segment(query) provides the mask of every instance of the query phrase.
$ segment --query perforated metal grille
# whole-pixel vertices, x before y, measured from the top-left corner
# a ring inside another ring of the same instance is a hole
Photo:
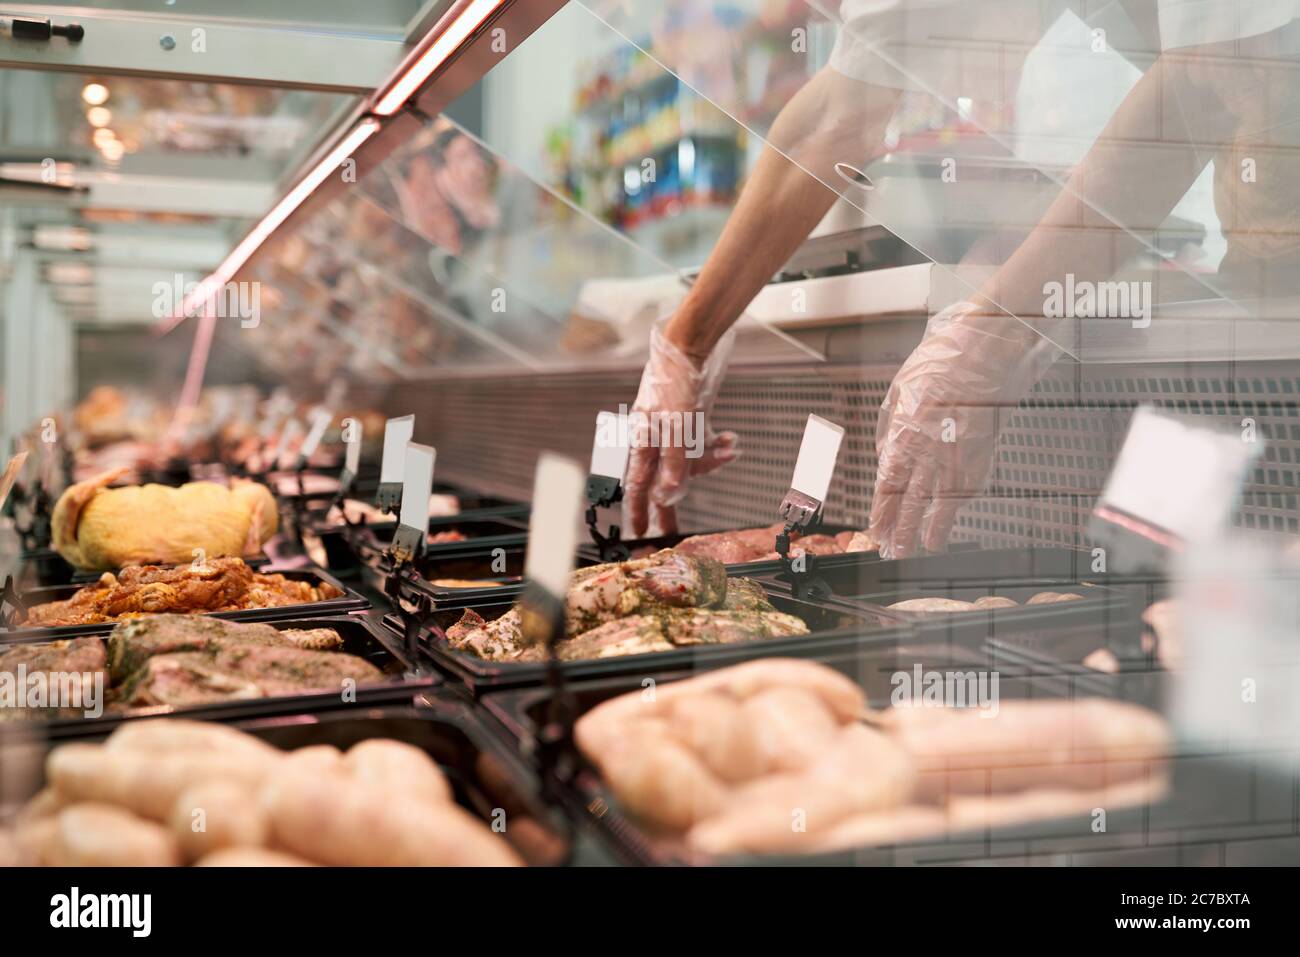
[[[1132,409],[1144,403],[1203,417],[1225,428],[1253,429],[1266,448],[1246,491],[1238,520],[1245,528],[1300,534],[1300,374],[1263,363],[1143,367],[1057,366],[1006,419],[989,491],[969,504],[959,516],[956,535],[991,547],[1031,544],[1083,545],[1088,517],[1123,440]],[[846,436],[827,508],[829,520],[858,525],[866,524],[876,465],[874,438],[879,409],[895,369],[881,366],[822,366],[817,368],[732,370],[715,407],[714,427],[739,432],[743,454],[737,462],[695,482],[679,513],[685,528],[715,528],[769,522],[788,485],[807,414],[814,412],[846,426]],[[527,498],[537,453],[547,448],[587,460],[596,412],[632,400],[638,376],[629,372],[408,385],[391,398],[394,411],[416,409],[420,435],[439,446],[439,476],[498,494]]]

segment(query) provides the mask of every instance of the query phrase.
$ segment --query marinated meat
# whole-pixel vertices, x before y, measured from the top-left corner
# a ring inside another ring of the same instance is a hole
[[[445,631],[449,645],[455,650],[466,652],[488,660],[508,660],[518,657],[523,647],[522,626],[519,611],[516,606],[495,620],[487,621],[472,609],[466,609],[460,620]]]
[[[120,702],[127,707],[163,705],[175,707],[234,699],[267,697],[342,688],[347,680],[358,685],[382,680],[382,673],[370,663],[351,655],[271,645],[237,644],[213,647],[203,651],[179,652],[153,656],[128,678],[121,688]]]
[[[706,610],[664,611],[650,615],[635,615],[608,622],[562,643],[558,650],[560,660],[576,660],[619,656],[669,650],[675,647],[711,644],[728,644],[806,634],[809,629],[801,619],[778,612]]]
[[[727,579],[722,564],[711,559],[693,558],[665,550],[647,558],[581,569],[574,574],[566,603],[567,636],[557,651],[563,661],[648,653],[687,645],[732,643],[806,634],[808,630],[804,620],[776,611],[760,584],[747,579]],[[491,622],[469,609],[445,633],[451,648],[490,660],[545,661],[546,648],[528,646],[523,633],[518,606]]]
[[[205,563],[170,567],[148,566],[129,566],[116,575],[105,573],[98,582],[80,589],[69,599],[38,605],[29,610],[28,625],[35,627],[100,623],[148,614],[177,613],[197,614],[310,603],[340,596],[341,592],[334,586],[287,579],[283,575],[256,573],[239,558],[216,558]]]
[[[108,657],[113,681],[121,683],[154,656],[178,652],[201,651],[242,644],[297,647],[308,650],[337,651],[344,646],[341,637],[332,629],[290,630],[280,631],[268,624],[232,622],[200,616],[158,615],[145,618],[129,619],[118,624],[108,638]]]
[[[20,666],[29,681],[34,674],[43,673],[62,682],[64,676],[88,676],[101,675],[102,688],[107,688],[109,684],[105,649],[102,640],[92,637],[30,645],[16,645],[0,651],[0,674],[11,674],[16,682]],[[0,722],[25,720],[34,717],[70,717],[82,714],[82,709],[73,708],[43,709],[40,715],[33,714],[33,710],[25,707],[0,707]],[[78,682],[84,682],[85,677],[78,677]]]
[[[566,627],[569,635],[576,635],[612,619],[668,607],[715,607],[724,599],[728,587],[723,564],[713,559],[690,556],[666,548],[646,558],[593,566],[575,571],[566,599]]]
[[[976,608],[989,609],[998,608],[1019,607],[1018,603],[1012,599],[1002,596],[983,596],[972,602]]]

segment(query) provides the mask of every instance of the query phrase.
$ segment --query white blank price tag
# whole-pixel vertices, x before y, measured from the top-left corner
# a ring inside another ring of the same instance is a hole
[[[363,437],[363,425],[359,419],[350,418],[344,421],[344,426],[351,438],[346,445],[345,467],[354,477],[358,474],[359,460]]]
[[[629,456],[628,423],[626,415],[601,410],[597,415],[595,437],[593,444],[590,473],[596,475],[616,479],[621,482],[624,477]]]
[[[403,478],[407,445],[413,436],[414,424],[413,414],[386,420],[380,479],[381,483],[399,483]]]
[[[428,528],[430,499],[432,488],[436,452],[434,448],[414,443],[407,443],[405,448],[402,503],[400,513],[400,524],[420,530],[423,537]]]
[[[312,413],[311,426],[306,437],[303,442],[299,454],[302,459],[307,459],[315,453],[327,429],[333,418],[332,414],[328,409],[319,408]]]
[[[525,570],[526,576],[562,600],[566,593],[574,563],[580,516],[583,510],[586,477],[577,461],[551,453],[543,453],[539,458],[535,476]]]
[[[825,502],[844,432],[843,428],[814,414],[810,414],[806,426],[791,483],[792,488],[821,502]]]
[[[1198,427],[1182,418],[1162,414],[1149,407],[1141,407],[1134,413],[1126,439],[1103,492],[1100,506],[1110,506],[1189,541],[1203,537],[1227,524],[1250,462],[1262,452],[1262,441],[1245,441],[1241,434]]]

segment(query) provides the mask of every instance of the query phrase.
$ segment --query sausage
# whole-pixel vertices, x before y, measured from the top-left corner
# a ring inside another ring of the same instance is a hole
[[[197,861],[194,866],[199,867],[306,867],[317,866],[311,861],[287,853],[259,847],[232,846],[211,852]]]
[[[442,772],[424,751],[412,745],[393,740],[372,739],[355,744],[343,757],[343,765],[353,776],[381,786],[393,793],[438,803],[452,801],[451,788]]]
[[[201,751],[196,753],[170,753],[165,756],[141,750],[109,751],[106,747],[86,744],[68,744],[53,750],[46,760],[46,779],[66,798],[79,801],[97,801],[118,805],[146,818],[158,821],[167,821],[181,793],[194,784],[215,779],[230,780],[255,790],[280,758],[280,752]]]
[[[1096,699],[1072,701],[1015,701],[1002,703],[997,713],[971,709],[913,707],[888,709],[884,716],[891,734],[915,758],[925,795],[941,797],[952,791],[1006,791],[1042,787],[1094,788],[1145,774],[1149,767],[1160,762],[1170,751],[1170,733],[1164,721],[1155,713],[1130,704]]]
[[[181,852],[172,834],[156,823],[140,819],[122,808],[111,805],[88,802],[75,804],[61,810],[54,820],[56,827],[50,851],[49,864],[60,867],[95,867],[178,866],[181,862]]]
[[[819,833],[829,830],[851,814],[899,806],[906,801],[914,780],[910,758],[887,736],[859,723],[841,728],[833,745],[803,772],[770,775],[737,789],[718,812],[694,826],[687,835],[688,846],[696,851],[714,855],[743,852],[809,851]]]
[[[178,798],[171,813],[169,824],[185,859],[192,862],[223,848],[243,846],[260,846],[268,840],[269,823],[252,790],[241,784],[224,780],[209,780],[186,789]]]

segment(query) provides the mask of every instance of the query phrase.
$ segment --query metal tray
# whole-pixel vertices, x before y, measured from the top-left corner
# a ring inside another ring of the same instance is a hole
[[[268,568],[259,569],[263,573],[284,575],[287,579],[329,584],[343,592],[339,597],[312,603],[211,613],[213,617],[239,621],[275,622],[309,617],[313,618],[369,609],[370,601],[358,592],[346,586],[333,576],[319,568]],[[6,630],[0,628],[0,643],[22,639],[35,638],[49,640],[107,634],[117,622],[104,622],[93,624],[46,627],[22,627]],[[28,589],[21,597],[29,608],[38,604],[66,599],[83,586],[75,584]]]
[[[505,837],[528,864],[553,865],[565,862],[570,848],[566,821],[542,800],[539,777],[522,762],[460,701],[428,692],[417,695],[413,703],[368,706],[359,704],[311,714],[288,713],[272,716],[253,713],[231,720],[233,725],[286,751],[326,743],[344,750],[359,742],[380,737],[404,742],[423,749],[446,773],[457,802],[486,822],[505,813]],[[87,729],[71,740],[100,741],[110,728]]]
[[[920,666],[928,670],[996,669],[999,673],[999,700],[1016,699],[1065,698],[1097,695],[1091,686],[1070,675],[1044,675],[965,649],[924,641],[902,641],[890,648],[878,645],[825,649],[807,656],[844,674],[863,688],[872,707],[884,706],[891,700],[894,674]],[[665,840],[652,837],[621,809],[619,801],[605,786],[596,770],[582,761],[571,783],[554,782],[556,793],[566,809],[622,863],[645,865],[693,863],[842,864],[863,862],[863,851],[795,858],[772,856],[721,859],[716,861],[688,860],[682,849]],[[495,691],[481,699],[484,708],[523,755],[535,754],[538,733],[545,719],[555,691],[549,687]],[[647,678],[662,683],[689,678],[698,671],[646,669],[643,673],[576,682],[565,686],[577,717],[612,697],[644,689]],[[736,662],[702,662],[704,671]],[[876,863],[889,863],[887,851],[880,851]]]
[[[344,642],[342,652],[365,659],[385,673],[385,681],[356,687],[356,702],[344,703],[336,690],[248,699],[237,699],[176,708],[161,706],[123,710],[106,708],[100,718],[58,717],[48,721],[22,720],[21,727],[42,728],[47,739],[58,740],[98,732],[107,733],[126,722],[143,718],[174,716],[197,720],[221,721],[247,717],[251,714],[274,714],[288,711],[307,712],[405,699],[443,683],[442,678],[411,660],[390,631],[365,616],[347,615],[334,617],[287,619],[268,623],[279,630],[329,628],[336,630]],[[45,641],[27,640],[21,644],[41,644]]]
[[[831,645],[862,641],[890,645],[910,640],[914,633],[910,626],[896,617],[866,611],[843,603],[801,600],[773,584],[760,582],[777,610],[796,615],[808,623],[811,634],[725,645],[703,645],[652,653],[561,662],[560,670],[568,680],[631,674],[643,675],[654,671],[711,667],[762,657],[780,656],[807,657]],[[547,680],[549,667],[545,662],[494,662],[452,650],[428,629],[421,631],[421,645],[440,669],[465,682],[476,693],[498,688],[540,684]],[[434,608],[432,622],[444,630],[458,621],[467,606],[490,621],[510,610],[523,589],[509,587],[495,590],[483,602],[467,602],[459,607]],[[403,623],[398,615],[387,615],[383,624],[402,635]]]

